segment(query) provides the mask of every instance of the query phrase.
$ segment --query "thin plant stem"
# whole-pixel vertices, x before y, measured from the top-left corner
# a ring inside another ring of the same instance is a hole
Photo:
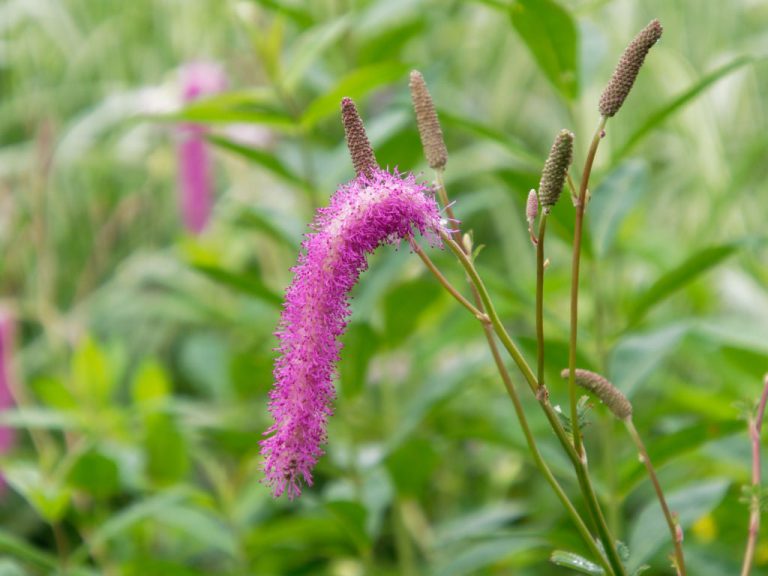
[[[608,575],[623,576],[623,565],[617,573],[597,547],[595,542],[580,516],[550,471],[538,450],[517,394],[505,365],[501,358],[494,334],[502,338],[502,333],[506,338],[505,347],[513,358],[538,399],[559,439],[576,466],[580,465],[576,455],[557,416],[549,403],[547,394],[538,394],[539,389],[532,371],[509,337],[499,319],[488,293],[474,267],[467,249],[461,243],[461,234],[458,228],[452,231],[452,237],[441,232],[442,238],[464,266],[476,306],[488,320],[480,319],[488,345],[508,393],[512,399],[521,424],[528,433],[526,437],[531,452],[536,463],[571,516],[585,542],[597,559],[604,567]],[[452,221],[456,221],[444,184],[441,171],[437,171],[436,177],[438,197],[443,204],[447,215]],[[604,548],[611,549],[611,544],[605,544]],[[594,519],[594,514],[590,508],[590,516]]]
[[[545,364],[544,334],[543,319],[543,297],[544,275],[544,249],[548,211],[546,209],[540,218],[536,251],[537,258],[536,265],[537,278],[536,285],[536,321],[537,343],[537,373],[538,387],[545,386],[544,370]]]
[[[768,373],[764,378],[764,386],[759,403],[756,418],[750,418],[749,425],[752,447],[752,493],[750,503],[750,514],[748,538],[741,572],[741,576],[748,576],[751,570],[760,526],[761,500],[760,494],[761,480],[761,465],[760,446],[761,430],[768,397]]]
[[[501,322],[487,290],[471,260],[457,243],[445,232],[441,231],[440,236],[443,241],[459,259],[476,288],[494,331],[524,376],[546,414],[555,433],[571,459],[591,517],[603,544],[612,567],[617,576],[623,576],[625,571],[614,541],[609,531],[595,492],[588,474],[585,458],[577,454],[552,407],[548,400],[548,394],[545,387],[539,389],[536,377]],[[572,429],[578,429],[577,423]]]
[[[631,415],[623,421],[639,453],[644,464],[663,512],[665,518],[673,541],[675,552],[675,565],[678,576],[686,576],[686,571],[682,546],[682,534],[676,521],[667,504],[664,494],[645,446],[633,422]]]
[[[571,418],[573,424],[573,441],[576,452],[581,455],[583,451],[581,433],[578,426],[577,393],[575,380],[578,320],[579,275],[584,215],[586,204],[586,195],[591,172],[598,147],[608,118],[602,117],[593,137],[587,155],[581,179],[576,206],[575,226],[573,247],[570,313],[569,366],[569,394]]]
[[[513,403],[516,414],[530,451],[536,465],[551,487],[571,518],[582,538],[592,553],[609,575],[614,573],[604,554],[599,550],[589,530],[576,509],[542,457],[528,423],[522,403],[516,390],[495,342],[491,349],[494,360],[508,394]],[[491,324],[484,324],[484,329],[490,341],[494,341]]]
[[[489,322],[487,315],[479,310],[466,299],[445,277],[429,257],[415,241],[411,241],[411,246],[413,250],[420,258],[428,269],[436,278],[445,289],[463,306],[472,313],[475,317],[483,322]]]
[[[69,547],[67,539],[60,522],[56,521],[51,524],[58,556],[60,571],[64,574],[66,573],[68,564]]]

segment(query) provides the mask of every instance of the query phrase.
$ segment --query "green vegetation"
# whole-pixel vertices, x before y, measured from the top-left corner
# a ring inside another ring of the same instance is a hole
[[[422,71],[438,109],[449,153],[444,180],[463,231],[472,231],[477,267],[506,331],[532,367],[537,365],[537,253],[530,241],[525,209],[555,135],[564,128],[575,133],[572,175],[578,181],[599,115],[597,101],[625,45],[651,18],[659,18],[665,30],[620,113],[608,123],[593,167],[582,248],[577,366],[606,375],[632,401],[634,428],[641,434],[684,536],[689,575],[738,574],[743,559],[753,491],[749,429],[768,365],[767,115],[768,71],[768,6],[759,1],[501,0],[9,0],[0,5],[0,306],[15,319],[15,346],[9,355],[16,408],[0,411],[0,424],[17,430],[15,447],[0,457],[6,487],[0,502],[0,574],[330,575],[523,575],[599,573],[574,525],[536,466],[476,319],[453,299],[406,246],[377,251],[355,291],[326,449],[310,487],[296,501],[274,500],[262,480],[259,440],[271,421],[267,409],[281,300],[307,223],[340,184],[354,177],[338,112],[342,96],[356,100],[380,164],[434,178],[423,154],[407,88],[410,69]],[[651,574],[672,574],[667,525],[632,439],[606,408],[596,401],[580,413],[592,482],[629,573],[648,563]],[[574,213],[567,190],[548,218],[543,316],[549,401],[570,416],[568,381],[559,376],[569,364],[569,312]],[[177,205],[177,148],[190,122],[208,126],[205,139],[215,158],[215,207],[203,234],[186,233]],[[579,482],[544,413],[510,360],[508,367],[541,453],[579,513],[588,517]],[[198,59],[218,61],[229,79],[226,91],[182,105],[179,69]],[[450,251],[423,250],[467,299],[465,272]],[[768,535],[756,542],[753,574],[768,573]]]

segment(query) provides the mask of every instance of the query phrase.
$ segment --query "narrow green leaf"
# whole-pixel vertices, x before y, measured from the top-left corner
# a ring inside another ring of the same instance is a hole
[[[341,36],[349,29],[351,22],[351,16],[347,15],[324,23],[308,30],[293,42],[292,51],[292,57],[283,77],[283,87],[289,93],[293,92],[304,78],[307,70],[317,58],[321,56],[327,49],[336,44]]]
[[[28,562],[52,572],[56,570],[58,566],[58,560],[53,556],[32,546],[20,538],[0,528],[0,551],[13,557]]]
[[[299,25],[303,27],[311,26],[314,22],[311,12],[308,9],[309,5],[302,3],[298,5],[283,1],[277,0],[253,0],[260,5],[266,7],[291,19]]]
[[[671,295],[696,279],[704,273],[722,262],[737,251],[742,244],[738,242],[734,242],[713,246],[698,251],[672,270],[664,274],[647,289],[643,293],[636,303],[634,308],[630,315],[630,326],[638,323],[653,308]]]
[[[120,486],[118,466],[112,458],[96,450],[92,450],[82,455],[77,461],[69,473],[67,480],[72,487],[85,491],[95,498],[106,498],[117,492]]]
[[[561,550],[555,550],[550,557],[550,561],[556,565],[567,568],[580,573],[595,576],[603,575],[604,571],[602,567],[590,561],[575,553]]]
[[[289,132],[295,129],[295,122],[288,112],[276,101],[271,91],[244,91],[240,92],[230,92],[195,101],[179,111],[171,114],[150,116],[155,121],[170,121],[177,122],[182,121],[200,123],[254,123],[266,125]]]
[[[704,423],[698,423],[655,439],[648,449],[650,458],[656,469],[660,469],[667,463],[685,454],[696,450],[707,443],[716,440],[746,431],[746,424],[741,420],[718,421],[709,420]],[[627,494],[640,482],[645,479],[646,470],[643,464],[634,460],[625,462],[620,469],[619,475],[622,493]]]
[[[348,328],[343,338],[343,349],[339,366],[341,389],[344,396],[351,399],[355,397],[363,390],[370,361],[374,355],[378,346],[380,338],[371,325],[365,322],[354,322]]]
[[[473,134],[495,142],[505,147],[511,154],[519,159],[520,163],[536,169],[540,169],[545,159],[545,156],[540,157],[530,150],[525,143],[514,136],[495,129],[492,127],[472,119],[452,113],[442,109],[438,110],[440,122],[446,127],[457,128],[461,128]]]
[[[679,323],[670,325],[651,332],[629,334],[622,337],[611,353],[608,363],[610,380],[624,392],[630,398],[643,381],[650,376],[657,367],[671,354],[675,351],[678,345],[691,328],[687,323]]]
[[[625,156],[655,128],[722,78],[752,61],[752,57],[742,56],[708,74],[684,92],[667,104],[652,114],[639,129],[632,134],[624,145],[613,157],[614,163]]]
[[[384,62],[378,64],[356,69],[342,78],[336,85],[327,92],[313,101],[306,109],[301,120],[302,125],[307,129],[311,128],[324,118],[339,113],[341,98],[347,96],[353,98],[359,98],[365,95],[375,88],[402,79],[409,68],[405,64],[398,62]]]
[[[257,230],[264,233],[293,251],[297,248],[306,224],[295,216],[287,214],[280,214],[264,208],[253,206],[242,206],[235,219],[236,224],[243,227]]]
[[[516,0],[510,10],[513,26],[528,47],[540,68],[556,88],[566,98],[572,101],[578,94],[578,36],[576,24],[568,11],[552,0]]]
[[[667,495],[667,500],[671,511],[676,514],[680,525],[684,528],[689,526],[716,507],[721,501],[725,495],[729,485],[729,480],[723,479],[712,479],[707,481],[687,486]],[[664,517],[655,497],[639,514],[636,521],[632,527],[630,537],[630,546],[631,554],[629,562],[630,570],[637,568],[662,546],[666,544],[671,552],[672,545]]]
[[[72,554],[71,559],[73,563],[81,561],[85,558],[90,548],[98,548],[107,542],[119,536],[140,522],[152,518],[161,518],[165,511],[172,508],[181,501],[189,498],[189,490],[173,489],[148,497],[119,511],[101,524],[89,536],[88,540]]]
[[[590,216],[587,220],[591,231],[591,238],[595,254],[599,257],[604,256],[613,246],[621,223],[647,191],[649,182],[648,168],[645,162],[638,160],[631,160],[622,164],[609,174],[594,191],[589,206]]]
[[[428,307],[439,298],[441,291],[440,285],[431,279],[418,279],[398,285],[387,295],[384,302],[386,322],[386,330],[384,335],[388,343],[392,345],[398,345],[408,338],[414,330]]]
[[[153,482],[159,485],[170,485],[182,480],[190,466],[187,442],[174,418],[164,413],[156,413],[146,417],[144,444],[144,448],[146,452],[146,473]]]
[[[214,265],[198,263],[191,266],[194,270],[214,281],[237,291],[251,296],[277,307],[281,304],[282,298],[264,285],[258,278],[251,274],[235,273]]]
[[[275,175],[305,190],[309,188],[309,184],[300,176],[294,172],[277,158],[274,153],[250,147],[221,136],[212,134],[207,136],[207,140],[222,149],[236,154],[264,168]]]

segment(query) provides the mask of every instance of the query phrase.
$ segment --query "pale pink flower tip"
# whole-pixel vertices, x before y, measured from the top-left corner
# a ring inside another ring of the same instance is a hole
[[[322,446],[326,440],[326,425],[335,393],[332,381],[341,348],[339,340],[347,325],[350,312],[347,295],[367,266],[367,256],[382,244],[397,243],[418,233],[427,237],[433,245],[439,245],[438,230],[442,227],[439,209],[427,186],[417,182],[412,174],[401,175],[376,168],[369,175],[363,174],[338,189],[327,208],[320,208],[312,225],[313,232],[306,234],[291,285],[287,290],[282,317],[277,331],[279,356],[274,367],[275,386],[270,395],[270,410],[275,422],[265,433],[268,437],[261,442],[266,482],[271,486],[276,497],[286,492],[291,500],[300,494],[302,481],[312,486],[312,470],[323,452]]]

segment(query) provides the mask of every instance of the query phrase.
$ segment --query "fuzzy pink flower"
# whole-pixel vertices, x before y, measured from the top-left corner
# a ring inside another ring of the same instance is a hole
[[[280,343],[274,371],[275,383],[269,407],[275,422],[264,434],[269,436],[261,442],[266,481],[272,488],[276,498],[285,492],[291,500],[301,493],[301,480],[312,486],[312,469],[323,452],[321,446],[326,442],[326,426],[335,392],[332,382],[341,347],[339,340],[347,325],[350,312],[347,296],[367,266],[367,256],[379,246],[411,238],[415,232],[425,236],[434,245],[439,245],[437,231],[441,225],[439,209],[427,186],[418,183],[412,174],[402,175],[375,168],[370,175],[361,175],[338,189],[327,208],[320,209],[312,226],[314,232],[306,235],[291,284],[287,290],[283,312],[277,333]]]
[[[205,139],[206,128],[196,124],[185,124],[181,129],[181,137],[178,147],[179,169],[179,199],[184,225],[192,234],[199,234],[205,227],[210,217],[212,198],[212,187],[211,162]],[[191,102],[201,97],[208,96],[225,90],[227,85],[226,75],[216,63],[200,61],[187,64],[180,69],[180,78],[182,95],[185,102]]]

